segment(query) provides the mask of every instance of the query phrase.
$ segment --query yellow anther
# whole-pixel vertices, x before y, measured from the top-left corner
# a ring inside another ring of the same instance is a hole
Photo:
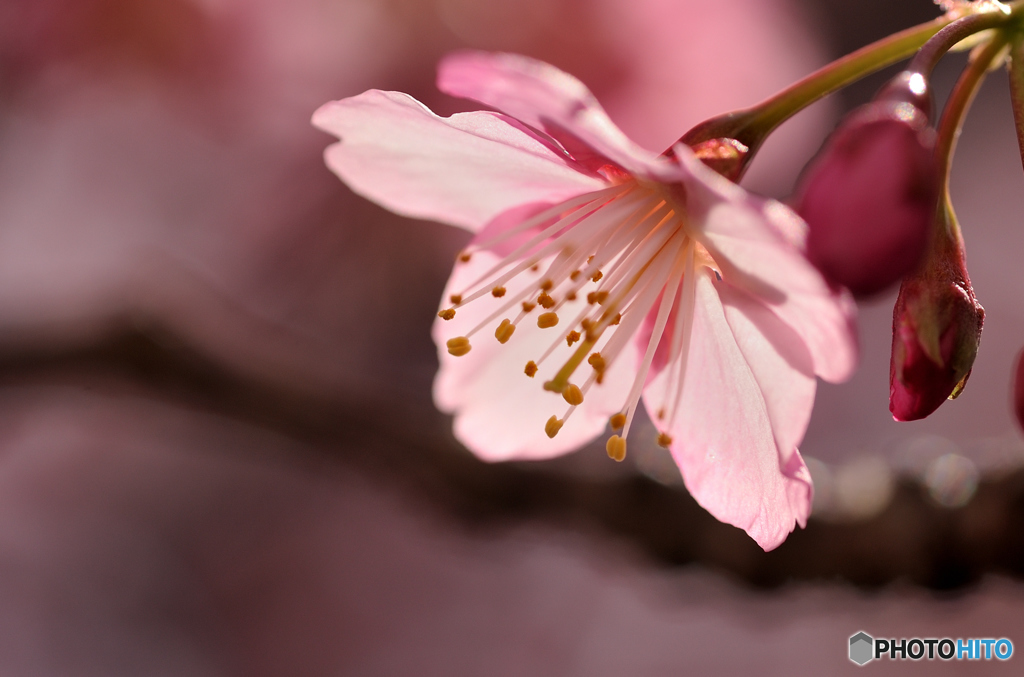
[[[545,425],[545,432],[549,438],[554,438],[562,427],[564,422],[553,415],[548,420]]]
[[[546,292],[551,290],[554,286],[552,280],[546,279],[541,283],[540,288],[541,290]]]
[[[581,274],[581,270],[574,270],[570,275],[570,280],[574,282],[579,278]]]
[[[464,263],[469,262],[471,258],[471,254],[467,252],[461,252],[458,256],[458,260]]]
[[[609,322],[609,326],[614,326],[619,324],[622,318],[622,317],[621,313],[617,313],[615,317]]]
[[[581,327],[585,332],[589,332],[593,325],[592,320],[585,318],[581,322]]]
[[[623,461],[626,455],[626,440],[618,435],[613,435],[608,440],[606,444],[606,450],[609,457],[614,460],[619,462]]]
[[[659,420],[663,420],[665,417],[666,413],[664,408],[660,408],[657,412],[656,416]]]
[[[573,301],[577,299],[577,295],[575,291],[571,291],[567,293],[565,297],[567,301]]]
[[[588,258],[586,263],[589,265],[593,260],[594,259],[594,255],[590,255]]]
[[[578,406],[585,400],[579,387],[573,384],[569,384],[562,392],[562,395],[566,402],[572,406]]]
[[[609,295],[607,291],[597,291],[588,293],[587,298],[588,304],[601,304],[607,299]]]
[[[522,308],[524,313],[528,313],[532,311],[536,307],[536,303],[528,302],[524,301],[522,304]]]
[[[468,337],[459,336],[448,340],[446,344],[449,354],[458,357],[462,356],[470,352],[471,346]]]
[[[548,328],[556,326],[558,324],[559,318],[555,312],[547,312],[540,315],[538,318],[537,324],[539,328]]]
[[[500,343],[505,344],[510,339],[514,332],[516,327],[510,320],[506,318],[500,323],[495,332],[495,337]]]
[[[672,442],[672,437],[664,433],[660,433],[657,438],[657,444],[664,448],[669,448]]]
[[[603,273],[601,271],[597,271],[591,277],[592,282],[597,282],[603,277]]]
[[[497,286],[492,289],[491,293],[493,297],[498,298],[503,297],[506,293],[505,287],[501,286]]]
[[[571,331],[566,338],[568,346],[572,346],[576,342],[580,340],[581,336],[579,332],[575,331]]]
[[[598,351],[589,356],[588,362],[598,373],[603,372],[606,368],[606,364],[604,358]]]
[[[530,267],[530,271],[535,273],[539,271],[539,264],[535,264]]]
[[[524,372],[528,377],[533,378],[538,371],[538,367],[534,361],[529,361],[526,365]]]
[[[450,300],[453,305],[457,305],[461,303],[463,298],[461,294],[453,294],[450,296]]]
[[[556,303],[554,299],[546,293],[541,293],[537,299],[537,303],[542,307],[546,309],[550,309],[556,305]]]
[[[623,428],[626,422],[626,415],[620,412],[614,415],[610,418],[609,423],[610,427],[614,430],[619,430]]]
[[[453,319],[456,314],[456,310],[448,308],[438,312],[437,315],[442,319],[447,321]]]

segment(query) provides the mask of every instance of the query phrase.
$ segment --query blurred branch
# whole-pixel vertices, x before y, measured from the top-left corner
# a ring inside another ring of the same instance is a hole
[[[880,586],[900,579],[939,590],[968,586],[991,572],[1024,579],[1024,471],[982,482],[972,502],[954,511],[933,504],[920,484],[902,479],[888,508],[877,517],[857,523],[833,524],[813,521],[774,552],[764,554],[742,531],[715,521],[683,490],[661,485],[641,475],[605,481],[554,473],[547,464],[482,464],[452,438],[448,421],[428,407],[369,400],[362,393],[311,394],[283,384],[254,379],[226,369],[184,343],[166,328],[136,321],[115,321],[107,332],[75,347],[49,348],[9,341],[0,347],[0,383],[9,388],[68,383],[117,394],[128,392],[220,414],[306,441],[337,461],[352,465],[418,496],[472,530],[503,528],[531,519],[562,528],[613,536],[629,543],[661,565],[698,564],[730,574],[754,586],[769,588],[788,582],[843,579],[861,586]]]

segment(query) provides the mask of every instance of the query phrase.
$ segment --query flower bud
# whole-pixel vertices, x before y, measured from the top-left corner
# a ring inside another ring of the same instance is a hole
[[[1018,355],[1015,363],[1012,396],[1012,401],[1013,411],[1019,426],[1024,430],[1024,349]]]
[[[890,410],[895,420],[906,421],[921,419],[931,414],[948,398],[953,399],[960,394],[970,374],[978,350],[984,317],[984,309],[976,300],[965,265],[962,244],[955,228],[940,228],[941,235],[921,269],[903,280],[893,314],[893,336],[890,369]],[[940,217],[950,223],[955,218],[947,204],[940,212]]]
[[[901,74],[883,89],[878,99],[850,114],[828,141],[801,181],[797,193],[796,210],[808,224],[807,255],[827,279],[849,288],[858,297],[866,297],[884,290],[917,267],[925,251],[936,207],[938,183],[938,166],[933,157],[935,131],[929,126],[927,111],[930,106],[923,78],[917,74]]]

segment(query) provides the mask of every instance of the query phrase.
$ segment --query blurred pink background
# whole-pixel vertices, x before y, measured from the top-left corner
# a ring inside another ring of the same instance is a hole
[[[1024,337],[1017,252],[1024,250],[1022,177],[1003,74],[993,74],[962,136],[953,187],[978,297],[988,310],[981,352],[965,394],[922,423],[895,424],[886,408],[892,294],[862,307],[863,366],[850,384],[822,387],[805,444],[819,493],[811,526],[770,556],[696,509],[645,430],[625,464],[612,464],[598,445],[550,464],[484,466],[459,447],[429,400],[435,360],[428,329],[452,259],[467,235],[446,226],[400,219],[356,197],[324,168],[320,153],[331,140],[308,125],[318,105],[372,88],[405,90],[445,115],[470,105],[435,93],[432,72],[439,56],[459,47],[515,51],[547,60],[585,80],[628,135],[659,151],[704,117],[751,104],[849,50],[937,13],[929,2],[812,3],[795,0],[336,0],[8,0],[0,6],[0,675],[541,675],[784,674],[852,671],[846,640],[860,629],[876,636],[1007,636],[1024,646],[1021,522],[1024,445],[1007,408],[1009,368]],[[865,100],[882,81],[877,78],[813,107],[782,127],[759,155],[745,183],[752,189],[783,199],[843,109]],[[963,665],[880,663],[874,671],[951,674]],[[939,89],[948,91],[962,58],[938,72]],[[972,674],[1004,673],[1009,665],[973,663]]]

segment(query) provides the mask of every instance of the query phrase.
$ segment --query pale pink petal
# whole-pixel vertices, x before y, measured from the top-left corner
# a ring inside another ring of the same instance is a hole
[[[690,154],[678,153],[681,162],[693,175],[684,182],[687,209],[695,236],[708,250],[719,266],[723,279],[765,303],[803,338],[813,358],[815,373],[827,381],[838,382],[848,379],[856,366],[858,350],[854,327],[855,307],[847,292],[831,288],[802,252],[803,223],[794,212],[780,203],[755,197],[705,167]]]
[[[693,498],[719,520],[742,528],[766,551],[781,544],[797,523],[803,525],[810,510],[811,483],[798,453],[794,449],[784,464],[781,460],[772,427],[772,418],[760,380],[775,371],[793,382],[777,386],[781,396],[792,387],[803,407],[804,376],[799,370],[780,367],[779,355],[771,356],[770,340],[756,337],[756,322],[764,317],[749,318],[749,324],[736,319],[743,309],[733,304],[728,311],[723,306],[712,274],[706,268],[698,273],[691,345],[677,415],[667,429],[673,440],[670,448]],[[645,388],[644,400],[649,411],[657,411],[663,404],[660,400],[670,368],[662,370]],[[771,366],[752,370],[745,352],[770,360]],[[801,415],[781,417],[790,436]],[[773,410],[781,403],[772,393]],[[726,313],[739,328],[735,331]]]
[[[436,320],[432,334],[438,347],[440,368],[434,383],[434,400],[439,409],[455,415],[454,430],[457,438],[480,458],[489,461],[550,458],[576,449],[603,433],[610,416],[621,409],[636,366],[624,360],[608,369],[602,385],[594,385],[555,438],[549,439],[545,433],[545,424],[552,415],[562,418],[568,407],[561,395],[543,390],[543,386],[566,361],[579,344],[570,349],[565,340],[569,322],[586,304],[584,299],[566,303],[558,312],[561,322],[555,327],[540,330],[535,322],[540,311],[537,307],[518,326],[510,340],[504,345],[495,340],[494,331],[502,318],[516,319],[519,309],[518,305],[487,324],[485,328],[471,338],[472,350],[466,355],[454,358],[444,348],[448,339],[465,334],[501,306],[502,301],[539,282],[539,274],[525,273],[506,283],[507,296],[497,300],[487,295],[458,309],[455,318],[449,321]],[[457,265],[447,286],[444,299],[453,293],[463,293],[465,287],[498,260],[490,251],[476,251],[468,263]],[[538,359],[553,342],[559,345],[532,379],[524,374],[526,362]],[[585,362],[571,381],[581,386],[593,370]]]
[[[769,309],[748,295],[724,282],[717,282],[715,286],[724,309],[726,319],[736,342],[759,388],[781,458],[780,462],[785,465],[802,440],[811,414],[816,388],[812,358],[803,340],[796,332]]]
[[[439,65],[437,87],[450,95],[471,99],[500,110],[548,134],[559,141],[578,161],[596,169],[610,161],[632,173],[668,179],[672,172],[671,163],[634,143],[614,124],[586,86],[576,78],[544,62],[513,54],[464,51],[447,55]]]
[[[401,215],[440,221],[476,231],[495,216],[516,205],[529,202],[556,202],[603,187],[606,183],[581,168],[540,135],[504,115],[488,112],[461,113],[445,119],[436,115],[413,98],[401,93],[372,90],[355,97],[329,103],[315,111],[313,125],[342,139],[325,150],[326,164],[356,192]]]

